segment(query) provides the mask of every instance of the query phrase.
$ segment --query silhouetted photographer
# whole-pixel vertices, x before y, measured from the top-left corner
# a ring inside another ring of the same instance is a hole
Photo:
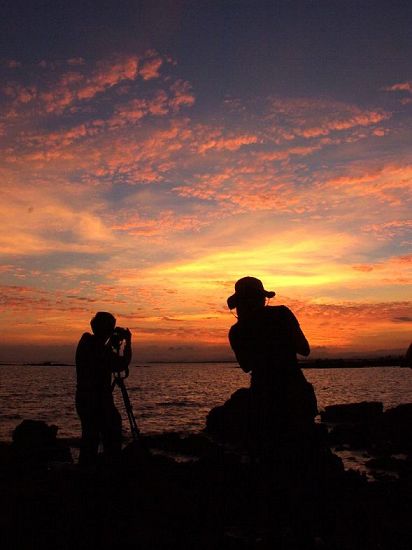
[[[117,461],[120,456],[122,435],[121,417],[113,401],[112,386],[112,373],[123,373],[123,377],[127,377],[132,354],[131,345],[131,331],[116,326],[116,318],[108,312],[97,312],[90,322],[93,334],[85,332],[79,341],[76,352],[76,368],[77,378],[76,401],[76,409],[80,418],[82,430],[79,464],[84,466],[93,464],[97,461],[99,442],[103,444],[104,455],[107,462]]]
[[[293,445],[302,440],[311,429],[317,411],[316,398],[312,386],[306,380],[298,364],[297,355],[309,356],[310,347],[293,312],[285,306],[267,306],[267,300],[275,296],[275,292],[265,290],[261,281],[253,277],[244,277],[236,282],[234,294],[228,298],[227,303],[231,310],[236,308],[238,320],[229,330],[229,340],[241,369],[251,374],[250,424],[249,428],[251,444],[259,455],[271,455],[277,448]]]

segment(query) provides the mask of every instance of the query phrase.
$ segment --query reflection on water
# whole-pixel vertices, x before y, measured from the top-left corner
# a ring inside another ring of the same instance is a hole
[[[204,427],[206,415],[211,408],[224,402],[237,388],[249,386],[249,377],[234,364],[154,364],[147,368],[131,368],[130,376],[126,382],[139,426],[142,432],[183,431],[198,431]],[[10,440],[11,432],[20,421],[26,418],[40,419],[59,426],[59,437],[74,437],[80,434],[80,426],[74,409],[75,371],[74,367],[0,366],[0,397],[3,405],[0,412],[0,440]],[[386,409],[406,402],[412,402],[412,370],[386,367],[370,369],[308,369],[304,371],[308,380],[314,384],[320,409],[330,404],[372,400],[382,400]],[[123,411],[120,392],[114,394],[119,407]],[[124,420],[125,432],[129,428]]]

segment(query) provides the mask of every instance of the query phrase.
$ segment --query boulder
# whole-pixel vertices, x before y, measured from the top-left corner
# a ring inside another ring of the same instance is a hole
[[[395,451],[412,451],[412,403],[406,403],[387,410],[383,415],[381,424],[382,434],[386,439],[391,441]]]
[[[16,463],[25,466],[33,466],[44,467],[50,462],[72,462],[72,458],[70,448],[62,444],[57,439],[58,426],[53,425],[49,425],[43,421],[29,419],[21,422],[14,430],[12,434],[12,448]]]
[[[222,406],[218,406],[212,409],[208,414],[206,420],[206,425],[205,432],[222,441],[236,443],[245,443],[247,436],[247,430],[250,419],[250,390],[247,388],[240,388],[232,394],[230,398]]]
[[[383,403],[375,401],[369,402],[365,401],[358,403],[342,404],[326,406],[324,411],[321,412],[321,418],[322,422],[337,423],[366,423],[375,422],[381,419],[383,414]]]

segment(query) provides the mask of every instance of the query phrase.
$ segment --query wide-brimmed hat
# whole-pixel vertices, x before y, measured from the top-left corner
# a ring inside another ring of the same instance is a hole
[[[260,298],[263,297],[271,298],[275,296],[275,292],[271,291],[266,291],[262,283],[259,279],[250,276],[246,276],[238,280],[235,284],[235,293],[228,298],[227,302],[229,309],[233,309],[237,307],[239,300],[246,299]]]

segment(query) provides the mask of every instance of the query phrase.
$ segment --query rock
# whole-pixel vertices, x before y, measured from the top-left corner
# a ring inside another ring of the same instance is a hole
[[[148,447],[157,451],[181,455],[188,457],[201,457],[209,454],[213,451],[215,444],[211,442],[209,437],[204,434],[193,433],[191,434],[184,434],[177,432],[163,432],[165,433],[154,435],[147,435],[143,437],[144,442]]]
[[[328,437],[329,443],[335,445],[349,444],[350,448],[364,449],[376,456],[381,456],[399,453],[412,453],[412,404],[403,404],[383,412],[381,403],[369,402],[346,405],[336,405],[326,408],[325,413],[322,413],[322,420],[334,424],[330,430]]]
[[[351,448],[358,449],[365,449],[372,445],[374,439],[369,424],[365,423],[350,423],[346,422],[344,423],[338,423],[332,427],[328,437],[330,444],[337,445],[348,444]]]
[[[383,414],[382,423],[382,434],[385,438],[387,440],[391,441],[395,451],[412,451],[412,403],[398,405],[397,407],[388,410]]]
[[[12,450],[16,461],[16,465],[34,467],[46,467],[48,462],[72,462],[72,458],[70,448],[60,443],[57,439],[58,426],[52,425],[50,426],[43,421],[35,420],[23,420],[14,430],[12,436]]]
[[[350,423],[368,423],[377,421],[382,417],[383,411],[383,403],[374,401],[370,402],[365,401],[358,403],[342,404],[326,406],[324,411],[321,412],[321,418],[322,422],[339,423],[349,422]]]
[[[366,466],[374,470],[379,470],[387,472],[396,472],[402,474],[410,473],[412,464],[410,459],[405,458],[403,459],[392,456],[382,456],[380,457],[372,458],[366,462]]]
[[[49,426],[44,421],[30,420],[23,420],[14,430],[12,434],[12,439],[13,443],[16,448],[28,448],[49,446],[55,444],[58,428],[57,426],[53,425]]]
[[[235,443],[245,443],[247,436],[247,429],[250,419],[250,390],[247,388],[240,388],[232,394],[230,398],[221,406],[213,408],[207,415],[205,432],[220,440]]]
[[[344,471],[342,460],[332,453],[326,441],[327,435],[327,427],[314,423],[313,409],[308,409],[304,414],[293,417],[286,415],[278,408],[264,407],[268,405],[263,401],[263,407],[259,408],[259,400],[253,400],[250,389],[240,388],[222,406],[213,408],[207,416],[206,431],[212,438],[240,453],[267,469],[266,474],[289,486],[303,492],[320,491],[326,486],[331,487],[341,482]],[[265,416],[264,421],[260,423],[262,412]],[[253,409],[253,404],[257,405],[257,409]],[[272,418],[265,418],[272,413]]]

